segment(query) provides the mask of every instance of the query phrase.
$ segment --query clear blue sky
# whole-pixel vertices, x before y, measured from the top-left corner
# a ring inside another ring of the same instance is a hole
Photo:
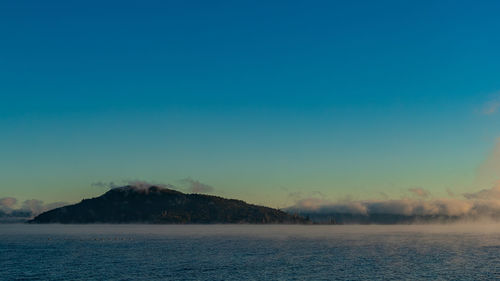
[[[423,187],[437,197],[446,195],[446,188],[460,193],[479,188],[477,170],[488,156],[500,134],[500,117],[495,114],[500,88],[500,3],[496,1],[107,1],[8,1],[0,2],[0,197],[11,196],[21,199],[37,198],[47,201],[75,201],[102,193],[91,183],[139,180],[177,184],[187,176],[215,187],[215,194],[280,207],[291,203],[289,193],[320,194],[333,200],[348,197],[362,199],[377,197],[382,192],[392,198],[400,198],[411,187]]]

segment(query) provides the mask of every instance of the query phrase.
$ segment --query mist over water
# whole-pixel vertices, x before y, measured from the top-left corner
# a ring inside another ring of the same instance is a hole
[[[273,225],[20,225],[0,225],[0,279],[7,277],[11,280],[219,280],[357,280],[423,279],[432,280],[494,279],[500,277],[500,225],[492,224],[413,225],[327,226]]]
[[[82,224],[78,225],[50,224],[31,225],[27,224],[10,224],[0,225],[0,237],[13,236],[46,236],[61,237],[84,236],[93,237],[114,235],[118,237],[125,236],[164,237],[182,238],[217,237],[234,237],[272,239],[305,238],[313,239],[317,238],[332,239],[339,235],[349,234],[370,235],[393,233],[445,234],[500,234],[500,223],[491,222],[477,223],[437,224],[391,225],[280,225],[222,224],[204,225],[200,224],[184,225],[129,224]]]

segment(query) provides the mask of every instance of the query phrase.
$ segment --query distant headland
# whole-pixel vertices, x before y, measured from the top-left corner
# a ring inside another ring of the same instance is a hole
[[[79,203],[58,208],[45,212],[32,219],[28,223],[52,223],[75,224],[102,223],[140,223],[163,224],[208,224],[219,223],[236,224],[240,223],[255,224],[311,224],[310,220],[301,216],[288,213],[280,210],[267,207],[249,204],[244,201],[200,194],[187,194],[170,189],[156,186],[139,187],[129,186],[114,188],[99,197],[83,200]]]

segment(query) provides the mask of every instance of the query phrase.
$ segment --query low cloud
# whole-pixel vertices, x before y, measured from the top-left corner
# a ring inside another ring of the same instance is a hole
[[[30,199],[32,200],[27,200],[23,202],[21,207],[20,209],[25,211],[29,211],[33,214],[38,214],[44,211],[44,205],[43,201],[34,199]]]
[[[128,188],[132,188],[136,190],[145,191],[147,192],[151,186],[169,189],[180,190],[191,193],[211,193],[215,191],[215,188],[212,186],[190,178],[187,178],[180,180],[179,186],[168,184],[153,182],[141,180],[124,180],[116,182],[96,182],[91,184],[92,187],[103,189]]]
[[[5,198],[0,198],[0,210],[4,211],[7,210],[12,209],[17,203],[17,199],[12,197],[3,197]]]
[[[131,186],[137,189],[147,190],[148,189],[153,186],[169,189],[173,189],[177,188],[173,185],[169,184],[158,183],[145,181],[139,180],[135,180],[131,181],[128,181],[126,185]]]
[[[500,200],[500,183],[494,187],[490,189],[484,189],[474,193],[467,193],[463,194],[464,197],[468,199],[472,199],[491,200]]]
[[[460,217],[468,217],[472,218],[496,216],[500,219],[500,183],[490,189],[481,190],[477,192],[463,194],[463,199],[448,198],[427,200],[429,193],[421,189],[414,189],[412,192],[420,197],[413,199],[374,200],[340,201],[334,202],[320,198],[308,198],[299,200],[291,207],[287,208],[289,211],[302,213],[323,214],[343,214],[362,215],[367,216],[377,214],[397,215],[408,216],[437,216]]]
[[[154,186],[162,188],[172,189],[176,189],[177,188],[173,185],[153,182],[141,180],[121,180],[123,181],[119,181],[119,183],[115,182],[95,182],[90,185],[94,187],[102,189],[111,189],[127,187],[131,187],[137,190],[147,190],[151,187]]]
[[[35,216],[43,212],[60,207],[64,206],[69,204],[66,202],[59,202],[49,203],[47,204],[40,200],[34,199],[30,199],[32,200],[27,200],[23,202],[21,208],[18,210],[28,212]]]
[[[430,196],[430,192],[422,188],[418,187],[414,188],[410,188],[409,191],[410,192],[415,195],[419,197],[426,198]]]
[[[176,189],[176,187],[172,185],[168,184],[165,184],[149,182],[140,180],[136,180],[134,181],[129,181],[124,184],[124,185],[111,187],[111,189],[128,190],[133,190],[137,192],[148,194],[151,192],[158,192],[159,190],[166,189]],[[152,188],[155,187],[157,188]]]
[[[185,188],[188,192],[195,193],[212,193],[215,189],[213,186],[203,183],[197,180],[194,180],[190,178],[186,178],[180,181],[185,186]]]
[[[325,207],[326,206],[333,206],[333,203],[327,200],[319,198],[304,198],[306,199],[301,199],[297,201],[293,208],[295,208],[299,210],[303,210],[318,211]]]
[[[387,200],[369,200],[344,202],[326,203],[311,199],[305,199],[300,201],[289,209],[298,212],[307,212],[322,213],[326,214],[335,213],[359,215],[381,214],[400,215],[408,216],[417,215],[423,216],[428,215],[459,216],[465,215],[475,206],[471,203],[463,200],[449,199],[429,200],[431,201],[409,199]]]
[[[115,188],[121,186],[113,182],[93,182],[95,183],[91,183],[91,187],[93,187],[103,189],[110,189]]]
[[[0,211],[2,215],[0,217],[11,219],[9,218],[28,219],[34,217],[43,212],[67,205],[69,203],[63,202],[45,203],[41,200],[34,199],[26,200],[19,204],[17,199],[12,197],[5,197],[0,199]]]

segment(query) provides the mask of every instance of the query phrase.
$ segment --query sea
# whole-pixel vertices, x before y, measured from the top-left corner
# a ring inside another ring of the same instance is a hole
[[[333,280],[500,280],[500,225],[491,224],[437,225],[207,225],[56,225],[0,224],[0,280]]]

